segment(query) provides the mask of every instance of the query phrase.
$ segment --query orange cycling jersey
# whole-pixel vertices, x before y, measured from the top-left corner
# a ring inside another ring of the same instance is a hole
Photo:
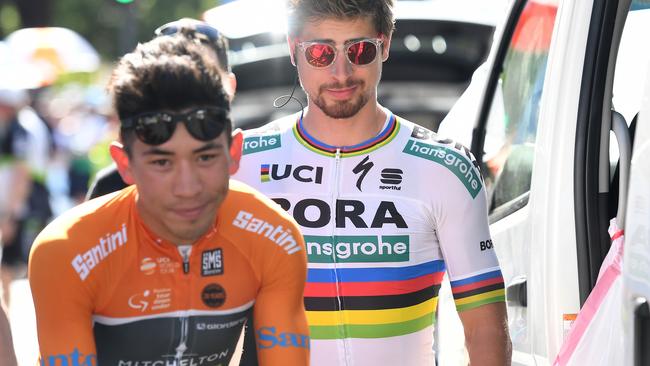
[[[214,228],[193,245],[180,248],[159,238],[145,227],[138,214],[135,203],[137,189],[133,187],[85,203],[65,213],[50,224],[36,239],[29,261],[29,278],[35,306],[42,366],[61,365],[184,366],[228,365],[247,319],[252,315],[257,343],[257,355],[260,365],[306,365],[309,358],[309,338],[302,296],[306,275],[306,258],[303,239],[293,219],[271,201],[242,183],[231,181],[229,193],[219,210]]]

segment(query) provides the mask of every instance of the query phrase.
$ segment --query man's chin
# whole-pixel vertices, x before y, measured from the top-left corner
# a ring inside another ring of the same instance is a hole
[[[331,118],[336,119],[345,119],[350,118],[354,116],[359,112],[363,105],[360,101],[339,101],[321,106],[318,102],[317,105],[322,110],[324,114]]]
[[[215,219],[213,218],[209,219],[205,216],[203,216],[195,220],[174,220],[174,222],[170,223],[169,228],[173,235],[177,238],[183,241],[183,243],[191,244],[198,240],[210,231],[214,225]]]
[[[195,224],[187,227],[177,227],[174,234],[181,242],[180,244],[193,244],[196,242],[210,230],[210,225],[199,225]]]

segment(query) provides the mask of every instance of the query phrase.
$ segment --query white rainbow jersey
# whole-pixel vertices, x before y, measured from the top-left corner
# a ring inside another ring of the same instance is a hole
[[[438,292],[444,271],[448,272],[457,309],[461,311],[489,303],[504,301],[504,285],[488,228],[485,190],[479,170],[468,149],[449,140],[439,140],[435,133],[400,118],[385,110],[388,117],[382,130],[376,137],[357,145],[337,148],[318,141],[307,133],[297,115],[286,117],[257,129],[246,131],[240,169],[234,177],[251,185],[273,199],[292,215],[301,227],[305,240],[309,264],[305,300],[311,336],[311,364],[316,366],[349,365],[434,365],[433,330]]]

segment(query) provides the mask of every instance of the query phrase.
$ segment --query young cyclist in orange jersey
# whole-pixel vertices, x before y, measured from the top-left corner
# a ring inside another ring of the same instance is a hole
[[[42,365],[135,365],[143,366],[228,365],[249,313],[253,313],[259,365],[307,365],[309,361],[309,338],[302,298],[306,272],[306,259],[303,241],[296,223],[273,203],[246,185],[228,179],[237,170],[242,140],[241,133],[230,134],[229,98],[224,90],[214,57],[205,56],[205,49],[184,37],[160,37],[142,45],[121,59],[113,73],[109,87],[121,123],[120,142],[111,145],[111,153],[125,182],[132,186],[75,207],[51,223],[37,238],[30,256],[29,278],[35,305]]]

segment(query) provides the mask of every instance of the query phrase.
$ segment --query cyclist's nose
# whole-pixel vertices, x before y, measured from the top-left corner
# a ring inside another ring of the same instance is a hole
[[[340,51],[332,65],[330,67],[330,71],[334,77],[341,79],[346,79],[352,74],[353,68],[352,64],[349,61],[345,52]]]
[[[203,185],[200,174],[196,168],[191,162],[182,161],[178,163],[176,175],[172,189],[173,194],[179,197],[194,197],[202,191]]]

